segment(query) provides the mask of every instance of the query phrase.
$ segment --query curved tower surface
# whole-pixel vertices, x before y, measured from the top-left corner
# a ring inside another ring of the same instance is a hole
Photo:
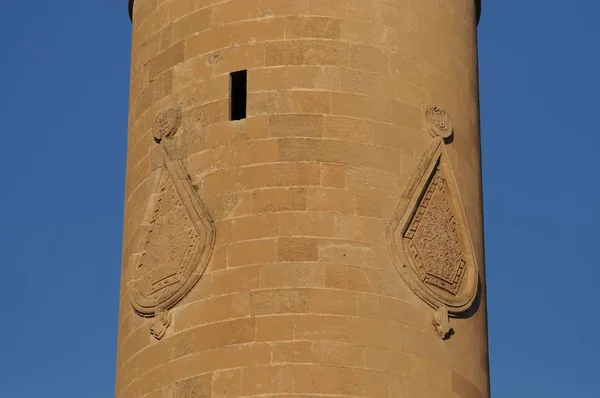
[[[271,397],[489,398],[487,328],[483,236],[477,51],[478,1],[471,0],[130,0],[133,29],[128,147],[116,391],[116,398]]]

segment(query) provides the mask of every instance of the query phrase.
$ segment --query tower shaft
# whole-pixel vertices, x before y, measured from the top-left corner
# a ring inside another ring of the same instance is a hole
[[[133,33],[125,209],[116,392],[116,398],[251,397],[326,397],[489,398],[480,151],[477,44],[478,1],[469,0],[137,0],[130,2]]]

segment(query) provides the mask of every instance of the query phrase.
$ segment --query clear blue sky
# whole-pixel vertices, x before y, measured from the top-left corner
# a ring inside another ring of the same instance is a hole
[[[128,101],[130,30],[125,0],[6,1],[2,2],[0,33],[0,145],[0,264],[2,272],[0,339],[0,398],[105,398],[113,395]],[[492,387],[493,397],[595,398],[599,396],[600,319],[600,261],[598,256],[600,216],[600,181],[596,159],[600,145],[600,46],[599,2],[590,0],[486,0],[479,30],[482,125]]]

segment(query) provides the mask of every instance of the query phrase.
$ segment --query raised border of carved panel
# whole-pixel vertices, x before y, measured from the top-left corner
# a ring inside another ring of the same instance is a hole
[[[157,115],[153,136],[157,146],[153,148],[150,155],[152,167],[149,183],[150,193],[144,210],[142,222],[137,231],[128,266],[127,287],[131,303],[137,314],[144,317],[155,317],[150,328],[151,335],[160,340],[164,336],[171,322],[171,315],[168,311],[182,299],[194,286],[204,273],[212,254],[216,233],[212,219],[199,197],[181,161],[170,155],[171,151],[177,156],[177,151],[170,139],[178,129],[181,123],[182,113],[180,108],[175,107]]]
[[[443,339],[450,331],[449,325],[442,325],[442,315],[459,316],[471,308],[476,298],[479,281],[479,273],[472,242],[457,184],[448,161],[444,140],[445,134],[438,134],[424,155],[413,175],[388,226],[387,237],[393,262],[405,282],[420,298],[437,311],[438,315],[432,319]]]

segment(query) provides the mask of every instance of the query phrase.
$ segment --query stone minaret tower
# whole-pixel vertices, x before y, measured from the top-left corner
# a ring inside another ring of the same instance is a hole
[[[116,393],[117,398],[267,397],[489,398],[478,95],[477,30],[480,3],[473,0],[130,0],[133,34],[123,259]]]

